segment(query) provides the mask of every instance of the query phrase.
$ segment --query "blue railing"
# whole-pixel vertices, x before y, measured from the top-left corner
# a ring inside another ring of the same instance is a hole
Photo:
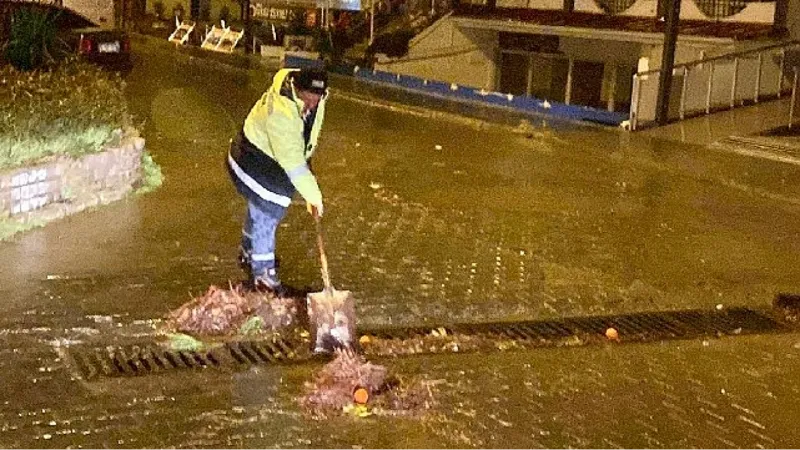
[[[465,101],[476,102],[509,108],[519,111],[607,125],[617,126],[628,119],[628,113],[614,112],[583,106],[552,102],[525,96],[520,96],[491,91],[434,80],[427,80],[415,77],[388,72],[365,69],[354,66],[338,66],[332,70],[333,72],[373,82],[388,84],[422,93]],[[285,67],[295,67],[320,66],[324,63],[319,60],[313,60],[287,55],[284,62]]]

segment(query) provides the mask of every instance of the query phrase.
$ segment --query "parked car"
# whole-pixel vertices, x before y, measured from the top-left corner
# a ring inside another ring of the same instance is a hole
[[[123,30],[105,29],[74,11],[53,4],[25,1],[16,1],[0,0],[0,43],[9,39],[13,22],[20,12],[27,10],[45,13],[54,21],[56,30],[56,47],[68,53],[73,53],[90,62],[120,70],[130,67],[131,61],[129,36]]]

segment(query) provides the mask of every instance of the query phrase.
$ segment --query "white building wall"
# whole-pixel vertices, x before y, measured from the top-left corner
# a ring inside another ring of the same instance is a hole
[[[639,0],[619,15],[629,16],[648,17],[655,17],[658,11],[657,7],[658,1],[656,0]]]
[[[498,38],[497,32],[486,30],[460,30],[449,19],[443,19],[425,32],[422,39],[415,39],[410,46],[408,55],[398,59],[378,59],[374,69],[432,80],[444,81],[472,87],[491,89],[495,83],[495,57]]]
[[[750,3],[739,13],[721,19],[721,21],[730,22],[750,22],[771,24],[774,22],[775,8],[776,4],[773,2],[771,3]]]
[[[793,39],[800,39],[800,0],[789,0],[789,8],[787,18],[787,25]]]
[[[593,0],[575,0],[574,7],[575,11],[580,12],[601,14],[605,14],[605,11]]]
[[[115,24],[114,7],[113,0],[63,0],[63,6],[69,9],[77,12],[103,28],[113,28]]]
[[[529,0],[497,0],[497,7],[504,8],[526,8],[530,7],[529,4]],[[538,2],[536,2],[537,6],[538,8]]]
[[[602,41],[585,38],[565,37],[560,37],[559,49],[565,56],[583,61],[628,63],[635,66],[640,56],[642,44],[629,42],[604,40]]]

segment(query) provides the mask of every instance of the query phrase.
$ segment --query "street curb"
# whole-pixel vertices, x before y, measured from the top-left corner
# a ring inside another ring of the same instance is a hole
[[[800,145],[793,145],[787,141],[769,137],[753,136],[732,136],[709,144],[709,148],[736,153],[741,155],[793,165],[800,166]]]
[[[109,204],[122,199],[139,186],[144,178],[142,167],[142,156],[145,151],[145,140],[137,135],[123,136],[118,144],[105,147],[102,151],[75,157],[64,155],[0,172],[0,193],[8,201],[0,201],[0,216],[3,225],[0,230],[0,241],[10,238],[18,233],[97,206]]]

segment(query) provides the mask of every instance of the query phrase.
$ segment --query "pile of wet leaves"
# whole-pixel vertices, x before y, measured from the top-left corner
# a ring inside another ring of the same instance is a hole
[[[334,359],[319,371],[312,382],[306,383],[305,388],[306,392],[300,399],[300,403],[304,410],[317,417],[323,418],[344,413],[360,417],[375,415],[419,415],[435,405],[433,387],[438,383],[434,381],[414,380],[406,382],[396,374],[392,374],[383,366],[370,363],[362,356],[350,350],[337,350]]]
[[[247,334],[257,331],[275,331],[296,324],[298,299],[278,297],[270,293],[246,290],[240,285],[230,285],[228,290],[211,285],[206,293],[184,304],[167,315],[167,327],[175,331],[192,335],[213,336],[240,334]]]
[[[773,305],[779,313],[781,313],[783,317],[787,322],[795,324],[800,323],[800,294],[780,293],[775,296],[773,301]]]

